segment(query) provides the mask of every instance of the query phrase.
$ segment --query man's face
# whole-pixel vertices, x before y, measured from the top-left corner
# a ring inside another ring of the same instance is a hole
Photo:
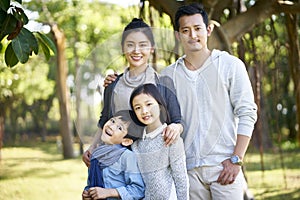
[[[196,14],[194,15],[186,16],[182,16],[179,20],[179,33],[177,33],[177,37],[183,46],[185,54],[189,54],[187,53],[192,52],[200,51],[204,49],[207,49],[207,39],[211,32],[211,31],[210,27],[206,27],[205,23],[203,21],[201,14]]]

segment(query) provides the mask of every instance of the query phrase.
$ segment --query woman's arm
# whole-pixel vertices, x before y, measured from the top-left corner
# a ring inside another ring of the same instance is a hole
[[[164,97],[168,112],[169,112],[171,124],[170,123],[164,131],[163,130],[163,135],[165,139],[165,144],[168,145],[173,144],[183,131],[183,125],[181,117],[181,111],[179,103],[176,94],[176,92],[173,81],[168,77],[167,76],[163,76],[159,78],[159,81],[158,88],[162,96]]]
[[[97,145],[100,141],[101,136],[102,132],[102,128],[106,122],[110,119],[111,115],[111,110],[112,108],[111,103],[112,93],[115,86],[116,82],[114,82],[106,88],[105,88],[104,92],[103,103],[103,108],[101,112],[100,118],[98,122],[98,127],[99,127],[93,139],[92,143],[88,149],[88,150],[85,151],[82,157],[83,162],[88,166],[90,165],[90,157],[92,152],[97,146]],[[119,79],[118,77],[117,80]]]

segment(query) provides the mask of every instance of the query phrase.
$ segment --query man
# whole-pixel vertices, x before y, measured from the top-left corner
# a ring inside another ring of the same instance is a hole
[[[201,200],[218,199],[239,200],[243,199],[243,185],[245,181],[243,173],[241,169],[242,161],[248,146],[257,117],[257,107],[254,101],[254,97],[250,81],[245,66],[242,61],[226,52],[217,50],[209,50],[207,44],[207,40],[212,32],[213,28],[208,22],[208,18],[207,14],[200,4],[193,4],[181,6],[176,13],[175,20],[176,37],[180,42],[183,48],[185,55],[163,70],[161,74],[171,77],[174,82],[177,96],[181,109],[183,120],[185,122],[183,135],[187,162],[187,167],[190,184],[190,200]]]

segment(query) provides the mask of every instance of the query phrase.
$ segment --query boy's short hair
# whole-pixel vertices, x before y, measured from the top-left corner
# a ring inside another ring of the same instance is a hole
[[[122,110],[117,112],[112,116],[115,117],[120,117],[121,120],[129,123],[127,130],[127,135],[123,137],[125,138],[128,138],[133,140],[134,141],[138,139],[142,138],[143,132],[145,126],[138,121],[132,110]]]

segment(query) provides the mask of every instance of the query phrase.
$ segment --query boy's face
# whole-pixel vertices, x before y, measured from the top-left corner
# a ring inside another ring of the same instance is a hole
[[[130,123],[122,121],[119,116],[112,118],[104,124],[103,130],[102,132],[101,139],[104,143],[109,144],[121,144],[123,141],[124,137],[125,135],[126,137],[129,124]]]

